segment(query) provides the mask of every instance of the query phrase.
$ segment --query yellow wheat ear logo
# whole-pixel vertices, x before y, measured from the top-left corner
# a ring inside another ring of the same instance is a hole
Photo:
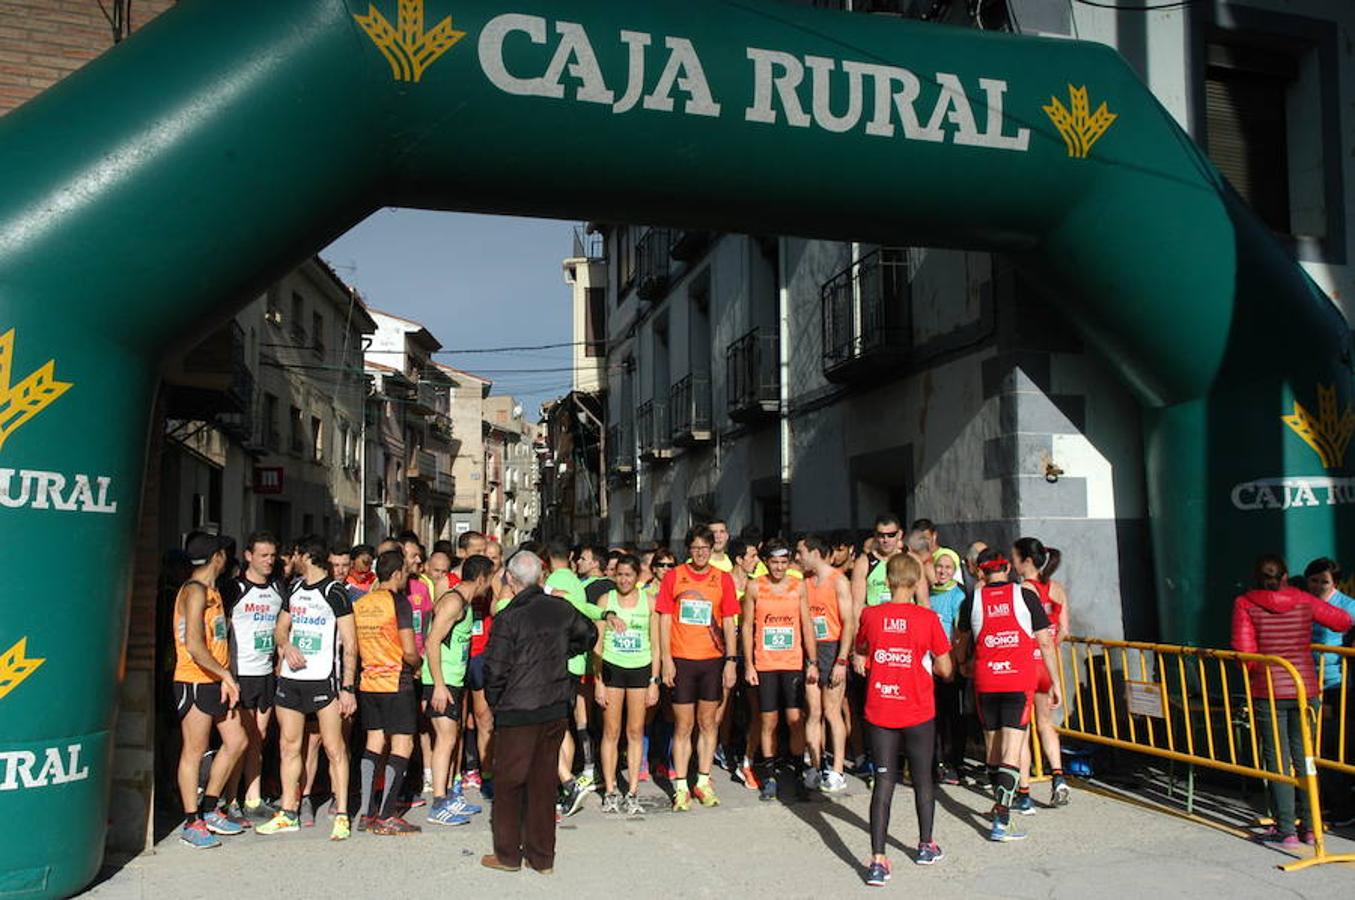
[[[1296,400],[1293,405],[1294,413],[1282,416],[1283,422],[1319,454],[1323,467],[1330,470],[1342,466],[1352,437],[1355,433],[1355,410],[1348,404],[1343,412],[1338,415],[1336,386],[1325,387],[1317,385],[1318,415],[1314,416]]]
[[[424,0],[398,0],[398,27],[391,24],[374,5],[370,5],[367,16],[354,15],[355,19],[376,45],[390,65],[396,81],[419,82],[428,67],[465,36],[465,32],[455,31],[450,15],[428,31],[424,30]]]
[[[1109,112],[1106,102],[1102,102],[1095,113],[1091,114],[1086,86],[1079,88],[1068,85],[1072,108],[1070,112],[1057,97],[1051,97],[1050,103],[1042,108],[1061,134],[1067,147],[1068,156],[1075,158],[1087,158],[1093,145],[1097,142],[1117,119],[1119,115]]]
[[[0,699],[2,699],[33,673],[44,663],[45,659],[26,658],[26,638],[22,638],[0,656]]]
[[[56,381],[54,375],[55,361],[50,360],[15,385],[11,385],[16,330],[12,329],[0,336],[0,450],[7,438],[72,387],[71,383]]]

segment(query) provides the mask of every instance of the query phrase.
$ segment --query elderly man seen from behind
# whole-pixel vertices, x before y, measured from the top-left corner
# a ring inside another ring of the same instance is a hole
[[[572,705],[574,686],[568,671],[568,659],[591,650],[597,636],[594,624],[567,601],[547,594],[540,586],[543,562],[535,554],[521,550],[510,559],[505,570],[512,599],[495,617],[493,629],[483,654],[486,698],[495,715],[495,794],[492,812],[493,854],[481,859],[485,867],[505,871],[518,871],[525,857],[528,866],[544,874],[553,870],[556,838],[555,811],[558,754]]]

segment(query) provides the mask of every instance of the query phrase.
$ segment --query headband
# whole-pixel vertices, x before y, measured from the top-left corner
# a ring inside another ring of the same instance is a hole
[[[1010,566],[1010,562],[1003,556],[1000,555],[986,562],[980,563],[978,566],[981,570],[986,572],[999,570]]]
[[[777,548],[772,550],[768,551],[767,555],[772,558],[775,558],[785,556],[789,557],[790,553],[789,548]]]

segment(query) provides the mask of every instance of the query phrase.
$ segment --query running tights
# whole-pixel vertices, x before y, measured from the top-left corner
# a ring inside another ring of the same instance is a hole
[[[933,768],[935,744],[935,720],[931,720],[913,727],[898,729],[869,726],[870,749],[875,768],[870,814],[872,854],[885,855],[893,791],[899,779],[900,753],[906,756],[912,782],[920,843],[930,843],[932,839],[935,799],[935,773]]]

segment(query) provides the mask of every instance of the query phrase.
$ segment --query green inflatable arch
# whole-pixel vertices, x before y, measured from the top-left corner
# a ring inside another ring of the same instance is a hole
[[[1221,642],[1232,592],[1258,552],[1335,553],[1353,520],[1345,451],[1355,427],[1348,332],[1345,322],[1112,49],[1094,44],[999,35],[742,0],[571,0],[185,0],[125,43],[0,122],[0,541],[9,587],[0,598],[0,821],[0,893],[70,893],[89,881],[101,862],[132,551],[157,365],[166,353],[382,205],[622,221],[1003,251],[1041,285],[1143,401],[1157,591],[1166,640]]]

